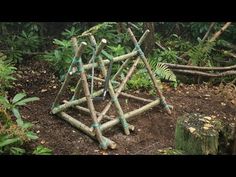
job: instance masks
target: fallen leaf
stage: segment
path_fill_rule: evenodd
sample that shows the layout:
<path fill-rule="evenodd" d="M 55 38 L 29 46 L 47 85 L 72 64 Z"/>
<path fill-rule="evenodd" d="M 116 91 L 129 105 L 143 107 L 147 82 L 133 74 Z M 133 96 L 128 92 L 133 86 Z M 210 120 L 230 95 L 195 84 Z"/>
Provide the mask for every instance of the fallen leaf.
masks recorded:
<path fill-rule="evenodd" d="M 207 116 L 205 116 L 204 119 L 211 120 L 211 117 Z"/>
<path fill-rule="evenodd" d="M 196 129 L 192 127 L 189 128 L 189 129 L 192 134 Z"/>
<path fill-rule="evenodd" d="M 100 153 L 103 155 L 108 155 L 108 153 L 103 151 Z"/>
<path fill-rule="evenodd" d="M 44 144 L 45 144 L 45 140 L 43 140 L 39 143 Z"/>
<path fill-rule="evenodd" d="M 43 93 L 47 91 L 47 89 L 42 89 L 41 92 Z"/>
<path fill-rule="evenodd" d="M 226 103 L 222 102 L 221 103 L 222 106 L 226 106 Z"/>

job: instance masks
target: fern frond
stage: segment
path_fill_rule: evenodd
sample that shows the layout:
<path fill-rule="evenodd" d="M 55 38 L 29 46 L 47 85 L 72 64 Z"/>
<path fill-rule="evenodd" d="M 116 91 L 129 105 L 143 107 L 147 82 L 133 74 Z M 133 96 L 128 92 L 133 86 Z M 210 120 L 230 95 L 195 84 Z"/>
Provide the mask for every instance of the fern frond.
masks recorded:
<path fill-rule="evenodd" d="M 159 77 L 161 79 L 167 80 L 170 81 L 176 82 L 176 75 L 163 63 L 158 63 L 158 61 L 153 59 L 151 60 L 149 60 L 149 64 L 153 71 L 154 71 L 155 75 Z M 140 70 L 145 68 L 145 66 L 143 62 L 139 64 L 139 66 Z"/>
<path fill-rule="evenodd" d="M 158 63 L 156 66 L 155 70 L 154 71 L 157 76 L 161 79 L 163 79 L 171 81 L 176 82 L 176 75 L 167 67 L 169 66 L 167 66 L 163 63 Z"/>

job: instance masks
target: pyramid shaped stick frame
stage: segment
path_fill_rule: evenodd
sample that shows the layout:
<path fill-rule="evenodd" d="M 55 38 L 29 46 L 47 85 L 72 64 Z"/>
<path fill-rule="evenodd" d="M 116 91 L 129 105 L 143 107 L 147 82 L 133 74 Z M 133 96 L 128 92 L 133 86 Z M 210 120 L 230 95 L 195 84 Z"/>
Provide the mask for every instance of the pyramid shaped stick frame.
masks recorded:
<path fill-rule="evenodd" d="M 130 28 L 128 29 L 128 33 L 135 46 L 133 51 L 124 55 L 116 57 L 111 57 L 105 60 L 100 55 L 110 56 L 103 49 L 107 42 L 104 38 L 97 46 L 94 36 L 90 35 L 90 41 L 94 47 L 94 53 L 88 64 L 84 65 L 81 56 L 87 44 L 83 42 L 78 46 L 76 38 L 72 39 L 73 46 L 75 51 L 75 55 L 70 67 L 65 77 L 65 79 L 54 101 L 51 112 L 57 115 L 75 127 L 99 142 L 101 148 L 105 149 L 109 148 L 114 149 L 116 148 L 116 143 L 102 135 L 104 131 L 120 123 L 126 135 L 130 135 L 130 130 L 134 131 L 134 126 L 128 123 L 127 120 L 140 114 L 160 104 L 164 107 L 168 114 L 171 114 L 171 110 L 172 106 L 167 104 L 163 95 L 158 86 L 157 82 L 149 64 L 140 46 L 146 38 L 149 33 L 149 29 L 145 32 L 138 42 Z M 93 98 L 103 94 L 103 89 L 97 91 L 91 94 L 89 88 L 88 80 L 89 78 L 85 72 L 93 68 L 99 68 L 101 71 L 104 78 L 106 78 L 107 72 L 105 65 L 108 65 L 111 61 L 116 62 L 124 61 L 124 62 L 113 78 L 109 80 L 108 89 L 111 99 L 102 111 L 103 112 L 96 112 L 94 105 Z M 142 60 L 153 83 L 158 96 L 157 100 L 145 99 L 122 92 L 123 88 L 134 72 L 140 60 Z M 124 113 L 118 99 L 119 95 L 148 103 L 145 106 L 127 113 Z M 75 89 L 74 95 L 70 101 L 63 101 L 63 103 L 59 104 L 60 98 L 67 87 L 70 80 L 71 80 L 72 76 L 77 76 L 79 79 Z M 65 112 L 69 108 L 74 108 L 90 115 L 93 123 L 90 127 L 70 115 Z M 127 64 L 133 60 L 133 64 L 129 70 L 126 76 L 119 85 L 113 86 L 115 82 L 115 79 L 127 65 Z M 116 109 L 117 117 L 113 118 L 107 115 L 106 114 L 114 102 L 114 104 Z M 105 82 L 104 79 L 94 77 L 93 80 Z M 86 102 L 87 102 L 87 108 L 80 106 L 80 104 Z M 85 96 L 81 98 L 81 92 L 83 91 Z M 102 119 L 106 119 L 105 123 L 101 123 Z M 91 63 L 91 61 L 95 61 L 97 58 L 96 62 Z"/>

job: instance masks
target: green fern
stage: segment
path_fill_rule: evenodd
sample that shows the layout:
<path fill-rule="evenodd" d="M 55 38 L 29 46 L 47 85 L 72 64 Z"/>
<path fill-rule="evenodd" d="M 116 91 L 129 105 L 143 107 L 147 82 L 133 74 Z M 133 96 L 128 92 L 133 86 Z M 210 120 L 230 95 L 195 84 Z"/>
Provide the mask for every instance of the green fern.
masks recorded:
<path fill-rule="evenodd" d="M 149 59 L 149 64 L 154 72 L 155 75 L 160 79 L 162 79 L 173 82 L 177 82 L 176 80 L 176 76 L 164 63 L 160 63 L 156 60 L 155 59 L 151 59 L 150 61 Z M 144 68 L 145 66 L 142 62 L 139 66 L 140 68 Z"/>
<path fill-rule="evenodd" d="M 214 42 L 209 42 L 205 43 L 200 43 L 196 46 L 191 49 L 188 53 L 189 56 L 191 61 L 192 65 L 203 66 L 208 66 L 210 60 L 211 62 L 211 55 L 214 48 L 215 44 Z"/>
<path fill-rule="evenodd" d="M 157 76 L 161 79 L 164 79 L 169 81 L 176 82 L 176 75 L 167 67 L 169 66 L 167 66 L 163 63 L 158 63 L 156 66 L 154 71 Z"/>
<path fill-rule="evenodd" d="M 1 57 L 0 55 L 0 96 L 2 92 L 3 94 L 5 90 L 6 89 L 12 87 L 12 84 L 14 80 L 17 80 L 12 76 L 13 74 L 16 70 L 16 68 L 12 66 L 4 60 L 2 59 L 6 58 L 3 54 Z M 1 52 L 0 54 L 1 55 Z"/>

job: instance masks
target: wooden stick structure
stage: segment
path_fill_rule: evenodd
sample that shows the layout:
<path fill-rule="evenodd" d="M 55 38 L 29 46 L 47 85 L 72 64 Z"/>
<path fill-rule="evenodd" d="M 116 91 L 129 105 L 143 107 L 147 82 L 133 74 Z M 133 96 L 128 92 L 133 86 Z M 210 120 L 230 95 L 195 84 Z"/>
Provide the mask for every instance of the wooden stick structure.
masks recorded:
<path fill-rule="evenodd" d="M 139 41 L 137 41 L 132 31 L 128 28 L 128 33 L 135 46 L 132 52 L 117 57 L 113 57 L 107 53 L 104 49 L 107 43 L 108 42 L 104 39 L 97 45 L 94 35 L 88 35 L 88 36 L 93 48 L 93 55 L 87 64 L 83 63 L 82 55 L 87 43 L 83 42 L 78 46 L 78 42 L 76 38 L 72 38 L 72 42 L 75 54 L 73 60 L 62 85 L 52 105 L 51 113 L 60 117 L 98 142 L 101 148 L 105 149 L 109 148 L 114 149 L 116 148 L 116 143 L 103 135 L 104 131 L 108 130 L 118 124 L 122 127 L 125 135 L 130 135 L 130 130 L 134 131 L 134 126 L 128 123 L 129 118 L 134 118 L 160 104 L 165 108 L 168 114 L 171 114 L 170 108 L 173 107 L 166 103 L 165 98 L 159 88 L 158 84 L 149 64 L 140 46 L 149 34 L 149 30 L 145 31 Z M 143 61 L 144 64 L 156 90 L 158 96 L 155 100 L 143 98 L 126 93 L 123 91 L 128 81 L 136 70 L 137 64 Z M 140 101 L 146 104 L 141 108 L 125 113 L 122 108 L 119 100 L 119 96 Z M 73 117 L 66 112 L 69 108 L 77 109 L 81 113 L 85 113 L 91 117 L 92 124 L 88 125 L 82 122 L 79 117 L 77 118 Z M 73 76 L 75 76 L 78 80 L 72 98 L 67 100 L 61 100 L 62 95 L 68 86 Z M 115 63 L 124 61 L 119 70 L 110 78 L 110 73 L 105 66 L 109 64 Z M 102 94 L 104 99 L 110 99 L 101 112 L 98 111 L 94 108 L 98 101 L 105 101 L 103 100 L 97 100 L 95 105 L 95 98 L 101 96 Z M 104 92 L 105 88 L 93 92 L 93 82 L 99 82 L 105 85 L 107 84 L 107 91 L 109 94 L 109 98 L 104 97 Z M 116 78 L 119 77 L 123 69 L 131 62 L 133 62 L 124 79 L 120 82 L 116 81 Z M 107 113 L 111 107 L 114 103 L 116 115 L 107 115 Z M 104 78 L 104 79 L 98 77 L 93 74 L 99 70 Z M 81 103 L 87 103 L 87 107 L 82 106 Z M 92 76 L 88 73 L 92 68 Z"/>

